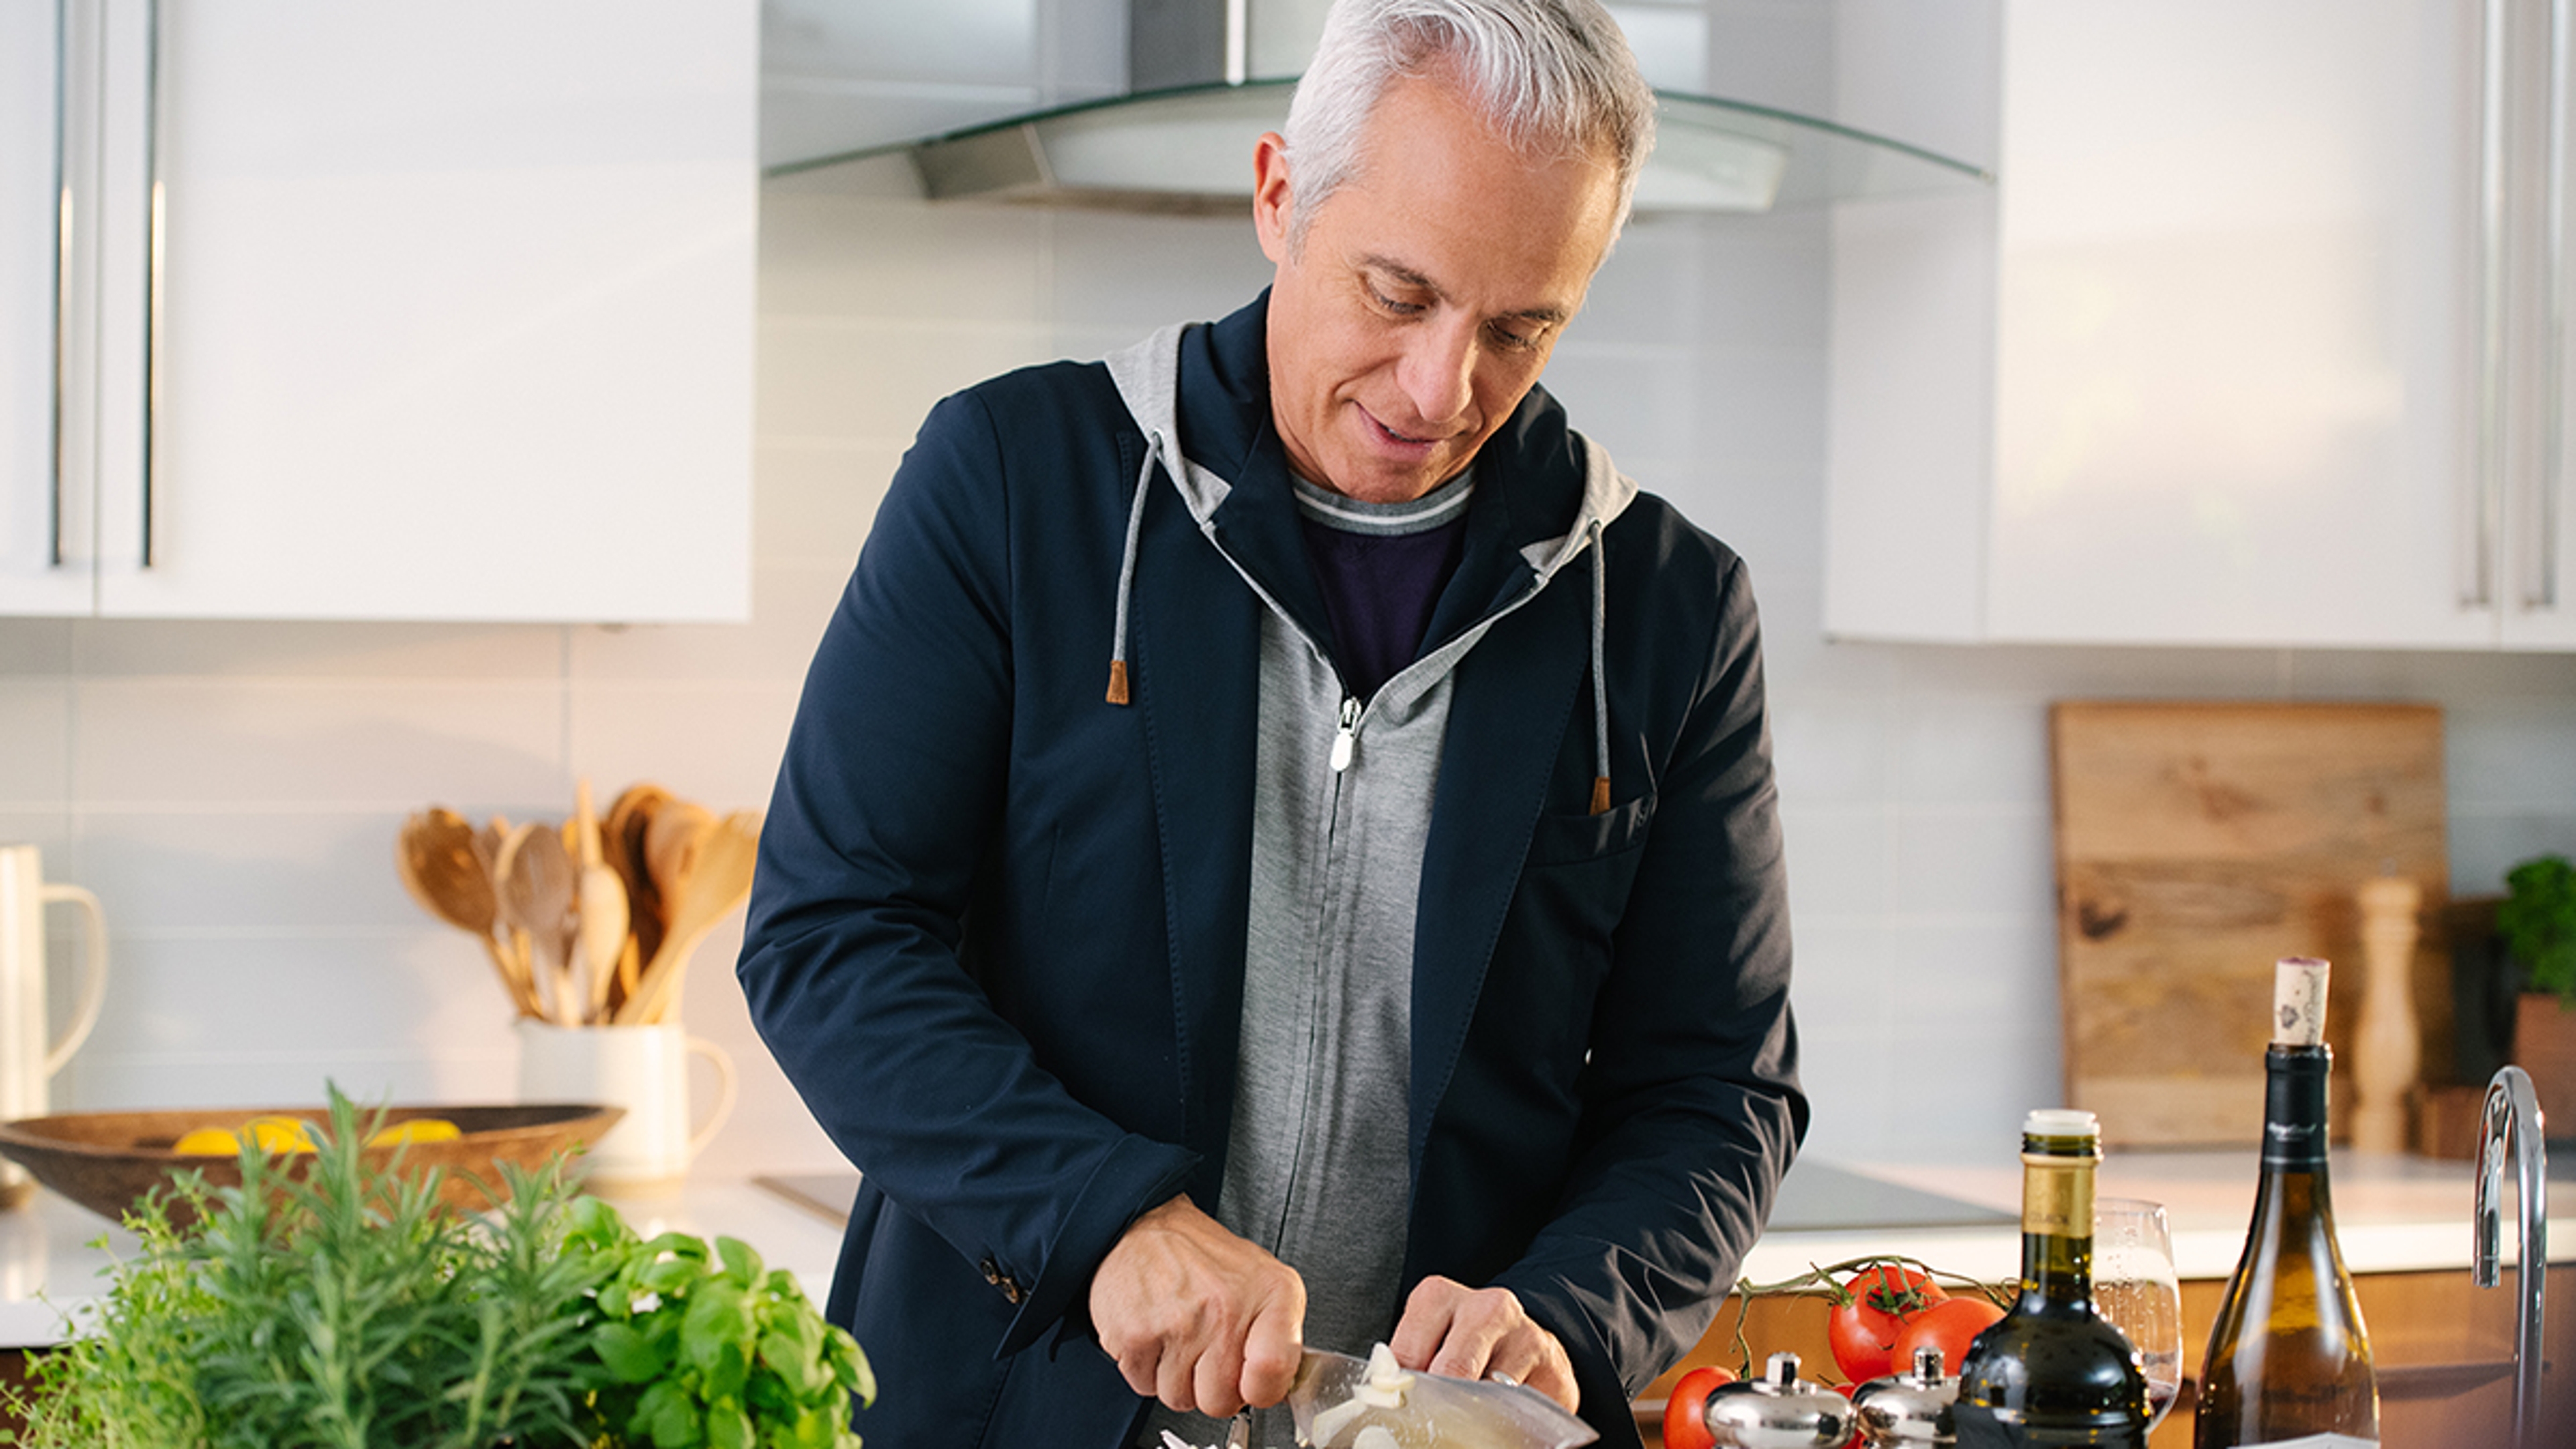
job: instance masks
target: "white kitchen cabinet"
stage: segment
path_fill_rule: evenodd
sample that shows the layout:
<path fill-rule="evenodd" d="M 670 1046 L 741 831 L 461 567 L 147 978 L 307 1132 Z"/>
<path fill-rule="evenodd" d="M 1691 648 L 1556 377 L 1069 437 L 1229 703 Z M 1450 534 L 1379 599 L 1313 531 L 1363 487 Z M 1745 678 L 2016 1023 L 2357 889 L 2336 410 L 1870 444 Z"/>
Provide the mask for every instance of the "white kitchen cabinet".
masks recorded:
<path fill-rule="evenodd" d="M 85 610 L 91 597 L 87 571 L 58 567 L 65 532 L 71 523 L 57 479 L 85 465 L 83 419 L 70 413 L 82 396 L 66 389 L 66 376 L 83 361 L 78 342 L 86 333 L 76 271 L 80 260 L 61 209 L 65 182 L 82 161 L 66 121 L 64 87 L 73 41 L 65 12 L 52 0 L 0 0 L 0 613 L 64 613 Z"/>
<path fill-rule="evenodd" d="M 2527 335 L 2541 265 L 2485 248 L 2488 115 L 2480 9 L 2439 0 L 2007 0 L 1989 10 L 1995 38 L 1990 102 L 1998 185 L 1991 199 L 1849 203 L 1836 215 L 1826 625 L 1839 636 L 1960 640 L 2469 648 L 2576 647 L 2576 593 L 2550 605 L 2540 565 L 2576 562 L 2538 546 L 2548 484 L 2537 464 L 2548 426 L 2534 388 L 2548 344 Z M 2498 235 L 2530 237 L 2546 178 L 2516 121 L 2548 69 L 2527 67 L 2517 35 L 2499 98 Z M 1902 48 L 1908 27 L 1959 18 L 1938 7 L 1860 4 L 1840 43 Z M 2487 356 L 2482 286 L 2493 264 L 2505 333 Z M 1874 113 L 1852 120 L 1902 134 L 1907 118 Z"/>
<path fill-rule="evenodd" d="M 31 558 L 20 526 L 53 490 L 18 432 L 21 355 L 10 353 L 10 458 L 0 473 L 0 610 L 152 617 L 559 620 L 739 619 L 748 615 L 757 17 L 753 0 L 407 0 L 358 6 L 321 0 L 195 6 L 137 0 L 68 0 L 66 164 L 75 222 L 65 410 L 81 420 L 61 477 L 62 563 Z M 8 343 L 19 347 L 24 243 L 0 232 Z M 0 40 L 0 103 L 33 115 L 17 45 Z M 0 185 L 52 167 L 0 124 Z M 2 0 L 10 25 L 45 30 L 55 4 Z"/>

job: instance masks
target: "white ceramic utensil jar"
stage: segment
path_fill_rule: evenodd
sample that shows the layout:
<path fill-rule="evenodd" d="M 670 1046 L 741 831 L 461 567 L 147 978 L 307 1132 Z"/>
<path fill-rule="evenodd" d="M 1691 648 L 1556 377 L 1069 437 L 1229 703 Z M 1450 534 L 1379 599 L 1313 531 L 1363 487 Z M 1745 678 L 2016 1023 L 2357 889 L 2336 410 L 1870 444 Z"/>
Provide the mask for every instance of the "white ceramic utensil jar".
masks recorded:
<path fill-rule="evenodd" d="M 692 1159 L 710 1141 L 733 1107 L 738 1086 L 730 1056 L 709 1040 L 686 1035 L 680 1024 L 564 1026 L 524 1017 L 517 1022 L 520 1045 L 519 1098 L 522 1103 L 586 1102 L 624 1107 L 627 1115 L 588 1150 L 576 1165 L 593 1187 L 605 1191 L 647 1192 L 671 1190 L 682 1182 Z M 706 1059 L 717 1077 L 716 1098 L 701 1122 L 692 1123 L 687 1062 L 692 1055 Z"/>
<path fill-rule="evenodd" d="M 42 1115 L 49 1111 L 49 1079 L 65 1065 L 96 1024 L 105 986 L 107 958 L 105 922 L 96 897 L 81 887 L 44 882 L 40 849 L 32 845 L 0 845 L 0 1121 Z M 46 905 L 71 904 L 84 915 L 86 947 L 75 1008 L 59 1037 L 53 1036 L 49 1022 Z M 34 1183 L 15 1163 L 0 1163 L 0 1206 L 12 1206 L 26 1199 Z"/>

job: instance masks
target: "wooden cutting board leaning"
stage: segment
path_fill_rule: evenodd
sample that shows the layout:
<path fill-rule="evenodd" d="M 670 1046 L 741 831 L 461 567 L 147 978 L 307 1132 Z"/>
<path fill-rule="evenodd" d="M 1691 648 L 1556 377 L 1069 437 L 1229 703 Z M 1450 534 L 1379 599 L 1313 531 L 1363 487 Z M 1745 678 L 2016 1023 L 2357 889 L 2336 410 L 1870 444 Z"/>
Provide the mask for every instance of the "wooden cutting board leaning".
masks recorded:
<path fill-rule="evenodd" d="M 2358 887 L 2385 874 L 2418 884 L 2424 901 L 2411 982 L 2425 1080 L 2446 1080 L 2453 1054 L 2448 962 L 2440 925 L 2448 889 L 2441 711 L 2428 705 L 2069 701 L 2052 706 L 2051 729 L 2064 1072 L 2069 1103 L 2100 1115 L 2106 1143 L 2121 1145 L 2250 1145 L 2260 1141 L 2267 1018 L 2275 960 L 2284 955 L 2321 956 L 2335 963 L 2327 1037 L 2338 1053 L 2333 1110 L 2342 1139 L 2352 1083 L 2346 1063 L 2365 988 Z"/>

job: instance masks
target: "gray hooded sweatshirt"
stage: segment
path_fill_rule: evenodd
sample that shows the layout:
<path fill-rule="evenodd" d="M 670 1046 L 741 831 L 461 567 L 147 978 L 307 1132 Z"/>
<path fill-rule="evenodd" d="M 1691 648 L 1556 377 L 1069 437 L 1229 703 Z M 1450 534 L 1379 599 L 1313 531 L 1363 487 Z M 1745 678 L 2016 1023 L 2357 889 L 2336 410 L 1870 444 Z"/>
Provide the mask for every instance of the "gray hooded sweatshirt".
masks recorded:
<path fill-rule="evenodd" d="M 1637 494 L 1596 443 L 1582 439 L 1588 475 L 1580 506 L 1564 534 L 1523 550 L 1537 576 L 1525 592 L 1396 673 L 1365 701 L 1348 694 L 1323 641 L 1311 638 L 1238 562 L 1235 571 L 1262 600 L 1250 909 L 1235 1102 L 1217 1218 L 1223 1225 L 1299 1270 L 1308 1292 L 1306 1344 L 1363 1356 L 1397 1321 L 1410 1201 L 1408 1091 L 1416 902 L 1456 666 L 1499 620 L 1590 555 L 1596 734 L 1607 775 L 1598 535 Z M 1177 422 L 1178 325 L 1106 358 L 1121 397 L 1149 441 L 1131 515 L 1117 614 L 1121 657 L 1139 523 L 1159 463 L 1213 549 L 1212 517 L 1233 485 L 1190 459 Z M 1222 1442 L 1226 1426 L 1157 1408 L 1141 1442 L 1158 1446 L 1166 1429 L 1194 1445 Z M 1291 1443 L 1285 1411 L 1256 1415 L 1253 1444 Z"/>

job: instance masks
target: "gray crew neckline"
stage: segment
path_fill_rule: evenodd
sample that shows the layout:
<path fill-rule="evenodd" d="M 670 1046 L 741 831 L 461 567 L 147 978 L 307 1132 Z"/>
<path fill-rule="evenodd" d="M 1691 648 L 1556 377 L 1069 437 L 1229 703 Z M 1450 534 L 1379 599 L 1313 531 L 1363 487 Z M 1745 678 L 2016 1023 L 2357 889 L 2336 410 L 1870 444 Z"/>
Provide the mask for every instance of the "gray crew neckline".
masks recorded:
<path fill-rule="evenodd" d="M 1474 470 L 1471 466 L 1420 497 L 1402 502 L 1374 503 L 1343 496 L 1292 473 L 1290 479 L 1298 511 L 1303 519 L 1340 532 L 1374 536 L 1400 536 L 1432 531 L 1462 518 L 1474 494 Z"/>

